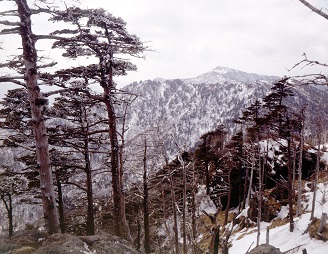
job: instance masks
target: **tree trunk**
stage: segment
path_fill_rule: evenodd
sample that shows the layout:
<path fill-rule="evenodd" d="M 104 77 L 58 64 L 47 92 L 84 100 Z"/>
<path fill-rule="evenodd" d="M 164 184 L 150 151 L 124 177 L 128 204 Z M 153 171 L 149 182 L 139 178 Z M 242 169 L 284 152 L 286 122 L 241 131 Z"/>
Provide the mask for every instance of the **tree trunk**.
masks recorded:
<path fill-rule="evenodd" d="M 220 235 L 220 225 L 218 225 L 218 226 L 214 232 L 214 243 L 213 254 L 217 254 L 219 253 L 219 249 Z"/>
<path fill-rule="evenodd" d="M 66 229 L 65 223 L 64 212 L 63 196 L 62 189 L 61 180 L 60 182 L 59 174 L 57 173 L 55 174 L 56 178 L 57 185 L 58 199 L 58 204 L 59 218 L 61 233 L 65 233 Z"/>
<path fill-rule="evenodd" d="M 313 183 L 313 197 L 312 204 L 311 215 L 310 220 L 313 221 L 314 219 L 315 206 L 316 198 L 317 186 L 318 182 L 318 178 L 320 166 L 320 148 L 321 150 L 320 143 L 320 137 L 318 140 L 317 161 L 316 162 L 316 164 L 315 175 Z"/>
<path fill-rule="evenodd" d="M 148 254 L 151 252 L 150 245 L 150 240 L 149 223 L 149 219 L 148 200 L 148 192 L 147 165 L 147 142 L 145 137 L 144 144 L 144 156 L 143 160 L 144 164 L 143 181 L 144 193 L 143 203 L 144 213 L 144 235 L 145 233 L 144 240 L 144 245 L 145 253 Z"/>
<path fill-rule="evenodd" d="M 318 226 L 318 230 L 317 233 L 320 234 L 322 233 L 325 227 L 327 219 L 327 213 L 324 213 L 323 211 L 319 227 Z"/>
<path fill-rule="evenodd" d="M 114 218 L 114 226 L 115 234 L 123 238 L 130 240 L 129 231 L 125 215 L 125 196 L 123 191 L 123 187 L 121 178 L 121 173 L 119 169 L 119 148 L 117 134 L 116 121 L 116 117 L 113 105 L 111 99 L 107 99 L 105 102 L 107 108 L 109 121 L 109 126 L 111 149 L 111 162 L 112 182 L 113 198 L 114 212 L 113 210 Z M 105 97 L 110 96 L 109 89 L 104 89 L 109 91 L 105 93 Z"/>
<path fill-rule="evenodd" d="M 89 146 L 88 137 L 86 136 L 84 140 L 84 155 L 85 163 L 86 181 L 87 201 L 87 214 L 86 227 L 86 231 L 87 235 L 95 235 L 94 216 L 93 198 L 92 177 L 92 173 L 90 161 L 89 152 Z"/>
<path fill-rule="evenodd" d="M 226 205 L 225 213 L 224 226 L 226 226 L 228 222 L 229 212 L 231 200 L 231 189 L 232 191 L 231 182 L 231 168 L 228 173 L 228 182 L 229 188 L 227 202 L 227 207 Z"/>
<path fill-rule="evenodd" d="M 179 254 L 179 241 L 178 228 L 177 213 L 176 206 L 175 191 L 172 174 L 171 173 L 170 167 L 168 165 L 168 171 L 170 182 L 171 195 L 173 212 L 174 225 L 173 226 L 174 233 L 175 251 L 176 254 Z"/>
<path fill-rule="evenodd" d="M 182 231 L 183 237 L 183 254 L 187 254 L 187 250 L 186 233 L 186 210 L 187 198 L 186 187 L 187 183 L 186 176 L 187 172 L 186 171 L 186 167 L 182 157 L 181 158 L 180 164 L 182 161 L 183 175 L 183 211 L 182 210 L 183 219 L 182 223 L 183 229 L 183 233 Z"/>
<path fill-rule="evenodd" d="M 289 199 L 288 197 L 289 205 L 289 218 L 290 226 L 289 228 L 290 232 L 293 232 L 294 228 L 293 211 L 293 202 L 294 196 L 292 178 L 293 180 L 292 173 L 292 167 L 291 148 L 291 138 L 289 130 L 288 133 L 287 139 L 288 159 L 288 189 Z M 289 124 L 288 125 L 289 127 Z"/>
<path fill-rule="evenodd" d="M 113 208 L 114 232 L 116 235 L 128 240 L 128 241 L 133 242 L 130 232 L 128 224 L 126 219 L 125 208 L 125 197 L 123 189 L 123 182 L 122 175 L 123 173 L 119 166 L 119 149 L 117 129 L 116 120 L 117 119 L 116 114 L 114 108 L 112 89 L 114 88 L 113 83 L 113 72 L 112 67 L 108 68 L 108 60 L 104 59 L 104 57 L 100 55 L 99 58 L 100 62 L 101 80 L 101 85 L 103 89 L 104 95 L 103 101 L 106 107 L 108 118 L 109 131 L 111 150 L 111 168 L 112 180 L 113 202 Z M 109 56 L 110 61 L 112 61 L 113 55 Z"/>
<path fill-rule="evenodd" d="M 191 214 L 192 224 L 192 240 L 193 250 L 195 254 L 196 252 L 196 240 L 197 230 L 196 225 L 197 227 L 196 220 L 196 188 L 197 188 L 196 184 L 195 167 L 195 163 L 193 160 L 193 178 L 192 193 L 191 210 L 192 216 Z"/>
<path fill-rule="evenodd" d="M 254 156 L 252 157 L 251 168 L 251 173 L 250 177 L 249 184 L 248 192 L 246 202 L 246 206 L 247 208 L 250 204 L 251 194 L 253 181 L 254 169 Z"/>
<path fill-rule="evenodd" d="M 260 228 L 261 221 L 262 209 L 262 173 L 261 160 L 260 147 L 258 147 L 259 157 L 259 182 L 258 199 L 258 210 L 257 227 L 258 227 L 257 234 L 257 246 L 259 245 L 260 241 L 260 233 L 261 235 Z"/>
<path fill-rule="evenodd" d="M 15 0 L 18 8 L 18 12 L 20 19 L 20 32 L 22 40 L 24 62 L 26 71 L 25 76 L 32 116 L 32 122 L 35 140 L 37 160 L 40 177 L 41 192 L 43 209 L 45 221 L 45 225 L 47 229 L 48 234 L 59 233 L 60 229 L 59 221 L 55 198 L 52 174 L 50 166 L 48 143 L 48 139 L 43 114 L 47 100 L 43 98 L 41 91 L 37 83 L 38 77 L 36 62 L 37 62 L 37 52 L 35 46 L 35 41 L 31 26 L 31 12 L 26 0 Z"/>
<path fill-rule="evenodd" d="M 242 205 L 242 210 L 246 208 L 247 196 L 248 196 L 247 194 L 248 192 L 248 188 L 247 188 L 250 181 L 249 180 L 249 169 L 247 165 L 246 169 L 245 178 L 244 184 L 244 188 L 243 193 L 244 191 Z"/>
<path fill-rule="evenodd" d="M 12 198 L 10 193 L 2 193 L 1 196 L 0 196 L 4 204 L 7 211 L 8 223 L 9 238 L 13 236 L 14 229 L 13 222 L 13 213 L 12 202 Z M 8 200 L 6 200 L 6 195 L 8 198 Z"/>
<path fill-rule="evenodd" d="M 298 173 L 298 192 L 297 203 L 297 207 L 296 216 L 300 216 L 301 212 L 301 206 L 302 188 L 302 162 L 303 158 L 304 140 L 304 127 L 302 127 L 301 134 L 300 146 L 299 150 L 299 156 Z"/>
<path fill-rule="evenodd" d="M 13 236 L 14 231 L 13 220 L 13 211 L 12 202 L 12 198 L 10 194 L 8 194 L 9 207 L 8 214 L 9 230 L 9 237 Z"/>

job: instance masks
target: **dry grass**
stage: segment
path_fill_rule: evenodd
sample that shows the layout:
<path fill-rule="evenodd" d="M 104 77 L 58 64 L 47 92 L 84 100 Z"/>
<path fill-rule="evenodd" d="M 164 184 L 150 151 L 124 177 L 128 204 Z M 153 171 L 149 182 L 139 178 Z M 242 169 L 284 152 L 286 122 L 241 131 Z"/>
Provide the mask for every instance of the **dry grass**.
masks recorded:
<path fill-rule="evenodd" d="M 12 252 L 10 253 L 15 254 L 26 254 L 33 253 L 36 249 L 32 247 L 28 246 L 24 246 L 20 248 L 15 250 Z"/>
<path fill-rule="evenodd" d="M 203 238 L 202 239 L 198 244 L 199 248 L 203 250 L 205 252 L 204 253 L 208 250 L 211 245 L 212 241 L 212 233 L 214 233 L 210 231 L 214 230 L 217 226 L 218 225 L 220 225 L 220 237 L 225 237 L 224 227 L 225 212 L 223 211 L 217 215 L 216 220 L 216 225 L 213 224 L 208 216 L 204 215 L 201 215 L 199 219 L 200 223 L 198 224 L 202 226 L 200 226 L 199 231 L 203 234 Z M 232 221 L 234 218 L 235 214 L 231 212 L 228 215 L 228 223 Z"/>
<path fill-rule="evenodd" d="M 271 229 L 281 226 L 285 225 L 289 223 L 289 219 L 287 218 L 281 219 L 283 218 L 277 218 L 273 220 L 272 219 L 271 226 L 270 224 L 269 229 Z"/>
<path fill-rule="evenodd" d="M 321 220 L 317 218 L 315 218 L 309 226 L 308 228 L 308 232 L 311 238 L 315 238 L 320 240 L 327 241 L 328 239 L 328 225 L 325 225 L 325 226 L 322 233 L 320 234 L 317 232 L 320 225 Z"/>

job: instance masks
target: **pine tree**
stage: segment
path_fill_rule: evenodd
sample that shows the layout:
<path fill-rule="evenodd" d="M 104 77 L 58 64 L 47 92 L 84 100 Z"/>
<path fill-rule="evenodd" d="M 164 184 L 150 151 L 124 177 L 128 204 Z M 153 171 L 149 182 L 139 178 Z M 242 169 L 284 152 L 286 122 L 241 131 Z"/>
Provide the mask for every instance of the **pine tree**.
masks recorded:
<path fill-rule="evenodd" d="M 137 37 L 128 33 L 125 28 L 126 24 L 122 19 L 116 18 L 102 9 L 92 9 L 84 10 L 77 8 L 68 8 L 66 11 L 57 13 L 52 19 L 54 21 L 64 21 L 72 24 L 76 26 L 76 30 L 63 29 L 52 33 L 55 35 L 66 35 L 68 36 L 54 43 L 54 47 L 65 49 L 64 57 L 73 58 L 95 56 L 99 63 L 69 69 L 57 72 L 56 75 L 62 81 L 76 80 L 78 79 L 85 84 L 90 85 L 94 83 L 98 84 L 103 90 L 103 94 L 96 96 L 89 93 L 89 97 L 96 98 L 104 104 L 107 110 L 109 135 L 111 150 L 111 160 L 112 182 L 114 210 L 114 216 L 115 234 L 132 241 L 130 234 L 125 212 L 125 202 L 123 180 L 123 172 L 119 165 L 119 147 L 117 123 L 117 113 L 115 110 L 115 87 L 113 77 L 119 75 L 125 75 L 128 70 L 135 70 L 135 66 L 128 61 L 122 60 L 121 55 L 139 56 L 145 48 Z"/>

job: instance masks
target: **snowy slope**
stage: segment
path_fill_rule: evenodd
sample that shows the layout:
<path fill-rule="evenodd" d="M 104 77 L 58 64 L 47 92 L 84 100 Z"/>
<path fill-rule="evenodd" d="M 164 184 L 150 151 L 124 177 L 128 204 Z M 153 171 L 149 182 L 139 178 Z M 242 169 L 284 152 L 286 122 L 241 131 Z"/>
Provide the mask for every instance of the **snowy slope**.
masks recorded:
<path fill-rule="evenodd" d="M 301 254 L 303 249 L 306 249 L 308 254 L 323 254 L 328 253 L 328 242 L 315 239 L 311 239 L 308 233 L 304 233 L 310 222 L 310 218 L 313 196 L 313 192 L 308 192 L 303 195 L 305 201 L 301 206 L 306 207 L 305 212 L 300 217 L 294 218 L 295 224 L 294 232 L 289 232 L 289 224 L 284 225 L 270 230 L 270 244 L 284 252 L 295 248 L 294 252 L 289 253 Z M 257 232 L 246 234 L 247 230 L 242 230 L 236 234 L 231 238 L 232 242 L 232 246 L 229 250 L 229 254 L 241 254 L 246 253 L 250 246 L 255 247 L 257 239 Z M 328 182 L 318 184 L 318 187 L 316 201 L 316 209 L 314 214 L 316 218 L 321 218 L 322 212 L 328 213 Z M 266 228 L 271 224 L 262 222 L 261 229 L 260 244 L 266 244 Z M 286 218 L 288 214 L 288 208 L 284 206 L 278 216 L 282 218 Z M 248 232 L 255 230 L 252 227 Z M 241 235 L 245 236 L 238 240 Z"/>

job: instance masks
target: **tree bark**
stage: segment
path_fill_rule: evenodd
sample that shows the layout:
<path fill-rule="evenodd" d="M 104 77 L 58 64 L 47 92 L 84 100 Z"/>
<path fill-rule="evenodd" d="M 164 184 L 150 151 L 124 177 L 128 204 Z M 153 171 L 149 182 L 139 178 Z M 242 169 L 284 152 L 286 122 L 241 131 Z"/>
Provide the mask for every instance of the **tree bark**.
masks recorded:
<path fill-rule="evenodd" d="M 25 76 L 32 116 L 32 122 L 35 140 L 37 160 L 40 178 L 42 201 L 45 223 L 48 234 L 59 233 L 60 229 L 59 221 L 55 198 L 52 174 L 50 166 L 48 143 L 48 138 L 47 136 L 43 113 L 45 109 L 46 100 L 44 98 L 37 83 L 38 81 L 37 64 L 37 52 L 35 46 L 35 41 L 31 26 L 31 12 L 26 0 L 15 0 L 18 8 L 18 12 L 20 19 L 20 33 L 22 41 L 23 51 L 23 55 L 25 63 L 25 69 L 26 71 Z"/>

